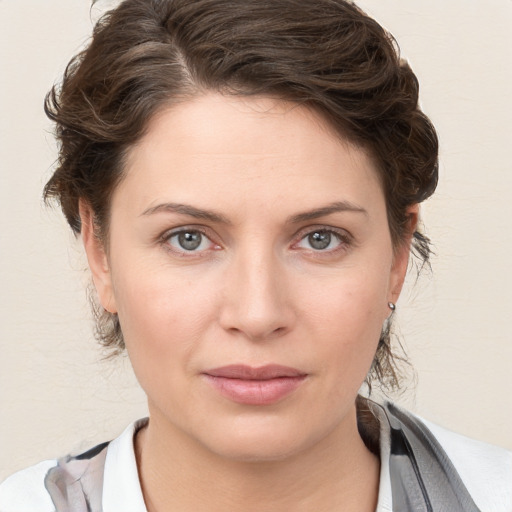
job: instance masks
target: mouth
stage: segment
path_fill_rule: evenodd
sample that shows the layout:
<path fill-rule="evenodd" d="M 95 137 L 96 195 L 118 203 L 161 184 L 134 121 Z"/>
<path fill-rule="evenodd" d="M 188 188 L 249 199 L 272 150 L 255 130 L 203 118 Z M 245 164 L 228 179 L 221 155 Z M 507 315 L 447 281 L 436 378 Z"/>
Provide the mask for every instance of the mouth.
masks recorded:
<path fill-rule="evenodd" d="M 276 403 L 293 393 L 307 378 L 307 374 L 294 368 L 278 365 L 268 365 L 260 367 L 253 367 L 245 365 L 230 365 L 205 371 L 203 375 L 209 384 L 224 397 L 236 403 L 248 405 L 268 405 Z"/>

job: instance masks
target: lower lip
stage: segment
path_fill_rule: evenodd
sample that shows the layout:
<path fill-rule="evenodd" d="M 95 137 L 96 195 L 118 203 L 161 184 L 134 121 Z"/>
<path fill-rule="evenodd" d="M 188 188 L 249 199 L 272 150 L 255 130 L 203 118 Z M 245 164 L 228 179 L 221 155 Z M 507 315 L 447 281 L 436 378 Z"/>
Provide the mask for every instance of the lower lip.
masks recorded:
<path fill-rule="evenodd" d="M 282 377 L 265 380 L 247 380 L 206 375 L 205 376 L 210 384 L 225 397 L 237 403 L 249 405 L 268 405 L 276 403 L 283 399 L 295 391 L 301 384 L 305 380 L 306 376 L 289 377 Z"/>

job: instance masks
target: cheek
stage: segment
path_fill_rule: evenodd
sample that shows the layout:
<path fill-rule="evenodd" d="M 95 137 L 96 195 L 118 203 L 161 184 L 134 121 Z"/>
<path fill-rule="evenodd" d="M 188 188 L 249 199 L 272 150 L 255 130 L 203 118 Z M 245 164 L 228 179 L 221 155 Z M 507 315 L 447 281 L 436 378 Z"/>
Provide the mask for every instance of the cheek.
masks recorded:
<path fill-rule="evenodd" d="M 141 364 L 153 364 L 167 357 L 166 363 L 178 362 L 188 358 L 190 353 L 211 321 L 213 306 L 213 302 L 208 294 L 211 287 L 208 283 L 194 279 L 190 276 L 167 272 L 162 269 L 156 271 L 148 268 L 129 272 L 125 269 L 120 268 L 119 279 L 113 279 L 119 317 L 126 345 L 134 366 Z"/>
<path fill-rule="evenodd" d="M 387 282 L 380 272 L 371 273 L 362 271 L 347 273 L 336 280 L 332 279 L 312 293 L 310 288 L 309 293 L 304 295 L 303 317 L 309 332 L 314 333 L 317 340 L 317 352 L 326 367 L 334 369 L 334 374 L 353 375 L 357 384 L 357 379 L 363 380 L 373 360 L 380 336 L 383 324 L 388 314 L 387 305 Z"/>
<path fill-rule="evenodd" d="M 190 396 L 189 377 L 194 375 L 194 362 L 197 351 L 206 337 L 205 333 L 211 326 L 212 309 L 210 301 L 200 283 L 174 275 L 172 279 L 163 272 L 146 272 L 129 276 L 117 282 L 116 292 L 119 297 L 118 312 L 128 355 L 138 381 L 151 401 L 163 409 L 169 408 L 177 414 L 182 411 L 179 397 Z"/>
<path fill-rule="evenodd" d="M 388 280 L 385 272 L 378 270 L 372 271 L 354 268 L 342 270 L 337 276 L 328 276 L 324 279 L 318 281 L 315 286 L 308 282 L 299 293 L 303 296 L 303 309 L 309 317 L 319 319 L 323 317 L 325 328 L 339 328 L 342 333 L 349 326 L 354 333 L 374 329 L 376 325 L 381 325 L 389 312 L 387 308 L 388 286 Z"/>

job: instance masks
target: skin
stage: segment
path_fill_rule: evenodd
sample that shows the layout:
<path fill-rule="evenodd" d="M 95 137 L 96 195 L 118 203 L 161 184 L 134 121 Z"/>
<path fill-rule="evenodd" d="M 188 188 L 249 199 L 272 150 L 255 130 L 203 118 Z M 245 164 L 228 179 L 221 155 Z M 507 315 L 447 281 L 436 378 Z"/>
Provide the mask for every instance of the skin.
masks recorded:
<path fill-rule="evenodd" d="M 128 155 L 125 177 L 112 196 L 109 244 L 105 249 L 94 235 L 89 205 L 81 203 L 82 236 L 102 307 L 118 313 L 133 368 L 148 397 L 150 423 L 136 438 L 136 452 L 144 495 L 149 510 L 374 511 L 378 494 L 379 460 L 367 450 L 357 432 L 355 398 L 373 360 L 383 322 L 391 314 L 387 303 L 398 299 L 407 266 L 410 236 L 398 247 L 393 247 L 387 222 L 385 199 L 375 166 L 366 152 L 339 138 L 319 116 L 304 107 L 268 98 L 243 98 L 210 93 L 162 111 L 152 119 L 144 136 Z M 278 364 L 295 368 L 308 375 L 294 392 L 270 406 L 238 404 L 222 395 L 205 379 L 204 371 L 229 364 L 263 365 Z M 184 229 L 202 240 L 197 250 L 185 251 L 176 232 Z M 313 248 L 311 235 L 319 232 L 331 240 L 326 249 Z M 416 221 L 417 208 L 410 209 L 411 233 Z M 208 212 L 199 216 L 190 207 Z"/>

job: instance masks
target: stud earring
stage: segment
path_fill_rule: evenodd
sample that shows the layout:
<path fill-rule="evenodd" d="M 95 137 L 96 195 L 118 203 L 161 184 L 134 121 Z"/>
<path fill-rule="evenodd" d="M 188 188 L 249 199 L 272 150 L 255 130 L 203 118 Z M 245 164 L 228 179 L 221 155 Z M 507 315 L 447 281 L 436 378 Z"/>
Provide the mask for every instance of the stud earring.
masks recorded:
<path fill-rule="evenodd" d="M 388 302 L 388 306 L 391 311 L 394 312 L 396 309 L 396 305 L 392 302 Z"/>

